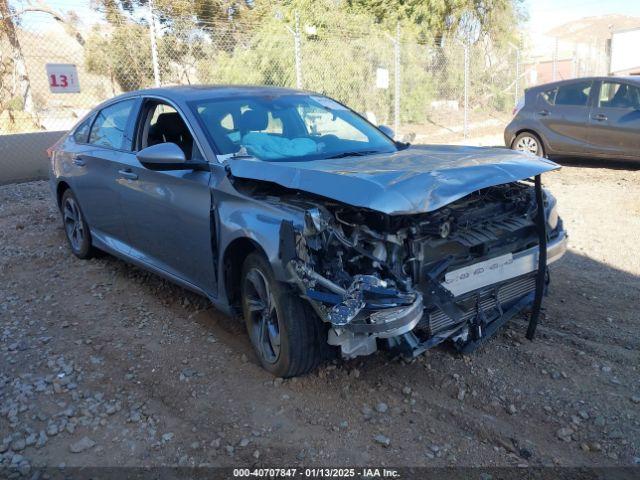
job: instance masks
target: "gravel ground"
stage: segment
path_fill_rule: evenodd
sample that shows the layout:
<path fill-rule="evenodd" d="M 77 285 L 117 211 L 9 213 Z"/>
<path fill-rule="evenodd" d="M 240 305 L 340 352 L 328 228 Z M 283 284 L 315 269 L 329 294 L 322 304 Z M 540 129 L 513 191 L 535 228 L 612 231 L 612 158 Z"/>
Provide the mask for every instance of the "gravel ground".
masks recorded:
<path fill-rule="evenodd" d="M 379 465 L 446 466 L 631 465 L 640 463 L 640 364 L 638 335 L 640 288 L 640 171 L 580 165 L 546 175 L 545 183 L 556 194 L 570 237 L 570 251 L 556 267 L 535 342 L 524 340 L 526 318 L 515 319 L 479 352 L 464 358 L 439 347 L 408 363 L 382 355 L 328 365 L 301 379 L 275 380 L 258 366 L 240 322 L 216 312 L 205 300 L 109 256 L 81 262 L 70 254 L 46 183 L 38 182 L 0 187 L 0 465 L 28 474 L 39 466 L 272 465 Z"/>

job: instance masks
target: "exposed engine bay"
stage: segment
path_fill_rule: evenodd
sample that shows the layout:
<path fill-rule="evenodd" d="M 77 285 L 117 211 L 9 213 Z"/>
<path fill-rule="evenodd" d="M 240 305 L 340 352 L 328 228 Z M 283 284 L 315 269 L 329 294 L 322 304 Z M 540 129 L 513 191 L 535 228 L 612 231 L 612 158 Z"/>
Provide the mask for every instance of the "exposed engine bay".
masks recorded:
<path fill-rule="evenodd" d="M 459 350 L 468 351 L 478 346 L 496 320 L 503 322 L 532 303 L 535 289 L 539 238 L 536 221 L 538 211 L 534 186 L 527 182 L 515 182 L 479 190 L 433 212 L 409 215 L 391 215 L 329 201 L 311 204 L 304 196 L 283 196 L 280 200 L 305 208 L 304 226 L 298 229 L 290 222 L 283 222 L 280 229 L 280 258 L 303 295 L 308 299 L 321 319 L 331 325 L 328 342 L 339 347 L 344 358 L 373 353 L 381 346 L 414 355 L 448 339 Z M 546 223 L 545 233 L 550 242 L 564 233 L 555 209 L 555 199 L 545 192 L 543 199 Z"/>

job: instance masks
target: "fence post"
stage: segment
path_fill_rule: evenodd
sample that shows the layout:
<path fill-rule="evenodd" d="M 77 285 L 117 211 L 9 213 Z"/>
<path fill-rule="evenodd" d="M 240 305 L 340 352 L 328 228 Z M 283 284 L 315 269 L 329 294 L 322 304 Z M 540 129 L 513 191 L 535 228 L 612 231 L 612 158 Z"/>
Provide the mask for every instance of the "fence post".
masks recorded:
<path fill-rule="evenodd" d="M 468 138 L 469 131 L 468 120 L 468 105 L 469 83 L 469 46 L 466 41 L 464 44 L 464 102 L 463 110 L 464 108 L 463 125 L 463 134 L 464 140 Z"/>
<path fill-rule="evenodd" d="M 296 79 L 296 89 L 303 89 L 302 66 L 301 39 L 299 13 L 296 10 L 295 15 L 295 20 L 294 41 L 295 67 Z"/>
<path fill-rule="evenodd" d="M 519 99 L 519 93 L 520 71 L 520 52 L 518 48 L 517 47 L 515 51 L 516 57 L 515 61 L 516 61 L 515 69 L 516 75 L 515 82 L 515 86 L 514 90 L 515 92 L 514 107 L 517 106 Z"/>
<path fill-rule="evenodd" d="M 558 38 L 556 37 L 555 39 L 553 56 L 552 67 L 552 81 L 556 81 L 558 72 L 557 73 L 558 52 Z"/>
<path fill-rule="evenodd" d="M 161 85 L 159 68 L 157 46 L 156 40 L 155 23 L 155 18 L 154 11 L 153 0 L 149 0 L 148 7 L 148 17 L 150 37 L 151 50 L 154 81 L 156 87 L 160 87 Z"/>
<path fill-rule="evenodd" d="M 400 24 L 398 21 L 396 31 L 396 38 L 394 44 L 394 72 L 395 76 L 394 95 L 394 130 L 397 136 L 398 134 L 401 121 L 400 117 L 401 99 L 401 36 Z"/>

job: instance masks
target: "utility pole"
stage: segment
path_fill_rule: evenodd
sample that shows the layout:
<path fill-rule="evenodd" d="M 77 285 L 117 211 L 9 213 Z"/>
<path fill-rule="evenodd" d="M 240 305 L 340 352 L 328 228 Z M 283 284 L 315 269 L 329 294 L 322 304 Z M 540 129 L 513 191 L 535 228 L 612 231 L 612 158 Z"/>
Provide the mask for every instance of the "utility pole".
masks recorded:
<path fill-rule="evenodd" d="M 519 93 L 520 71 L 520 52 L 519 48 L 516 47 L 515 52 L 516 56 L 515 60 L 516 64 L 516 71 L 515 86 L 514 91 L 515 89 L 515 94 L 514 107 L 517 106 L 519 99 Z"/>
<path fill-rule="evenodd" d="M 154 78 L 154 82 L 156 87 L 160 87 L 161 85 L 158 57 L 155 26 L 155 20 L 153 0 L 149 0 L 148 9 L 148 17 L 150 37 L 151 49 L 153 72 Z"/>
<path fill-rule="evenodd" d="M 552 69 L 552 81 L 556 81 L 557 79 L 558 73 L 557 69 L 558 57 L 558 39 L 556 36 L 555 40 L 553 56 Z"/>
<path fill-rule="evenodd" d="M 464 104 L 463 131 L 463 135 L 464 139 L 467 139 L 469 134 L 468 117 L 468 113 L 469 105 L 468 107 L 469 87 L 469 45 L 467 41 L 465 41 L 464 46 Z"/>
<path fill-rule="evenodd" d="M 398 21 L 396 31 L 396 36 L 394 44 L 395 81 L 394 90 L 394 130 L 397 137 L 401 121 L 400 117 L 401 99 L 401 35 L 400 24 Z"/>
<path fill-rule="evenodd" d="M 303 89 L 302 68 L 301 36 L 299 14 L 296 10 L 295 15 L 295 29 L 293 33 L 294 37 L 295 70 L 296 76 L 296 89 Z"/>

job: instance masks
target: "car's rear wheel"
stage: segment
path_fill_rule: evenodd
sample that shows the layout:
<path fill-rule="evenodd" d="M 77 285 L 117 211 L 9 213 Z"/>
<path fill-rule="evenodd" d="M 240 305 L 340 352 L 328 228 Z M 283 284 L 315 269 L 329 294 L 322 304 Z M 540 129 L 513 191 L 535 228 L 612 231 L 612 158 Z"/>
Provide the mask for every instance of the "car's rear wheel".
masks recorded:
<path fill-rule="evenodd" d="M 71 249 L 73 254 L 79 258 L 84 259 L 90 258 L 94 252 L 91 241 L 91 237 L 89 229 L 79 204 L 75 196 L 71 190 L 67 189 L 64 193 L 61 200 L 61 210 L 64 230 Z"/>
<path fill-rule="evenodd" d="M 314 369 L 325 357 L 327 350 L 327 331 L 324 325 L 307 304 L 285 284 L 276 280 L 268 261 L 264 256 L 256 252 L 249 255 L 243 265 L 241 289 L 243 314 L 250 339 L 263 367 L 276 376 L 287 377 L 302 375 Z"/>
<path fill-rule="evenodd" d="M 533 133 L 527 132 L 523 132 L 516 137 L 512 145 L 512 149 L 519 151 L 530 153 L 542 157 L 544 156 L 544 148 L 542 143 L 539 137 Z"/>

